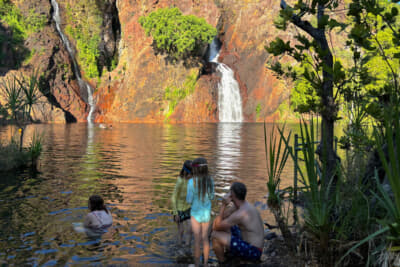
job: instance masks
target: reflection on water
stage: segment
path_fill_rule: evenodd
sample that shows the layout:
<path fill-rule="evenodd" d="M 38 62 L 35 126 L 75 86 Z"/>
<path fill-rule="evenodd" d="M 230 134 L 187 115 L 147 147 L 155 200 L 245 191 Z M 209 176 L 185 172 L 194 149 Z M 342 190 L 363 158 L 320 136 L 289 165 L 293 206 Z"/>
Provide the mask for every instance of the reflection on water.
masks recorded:
<path fill-rule="evenodd" d="M 265 196 L 267 191 L 263 131 L 263 124 L 224 124 L 151 125 L 147 124 L 116 124 L 110 130 L 84 124 L 54 125 L 32 125 L 27 128 L 25 141 L 27 145 L 34 131 L 42 133 L 44 138 L 43 149 L 39 164 L 40 173 L 34 175 L 26 171 L 21 173 L 2 175 L 0 179 L 0 263 L 19 265 L 61 265 L 98 263 L 113 264 L 172 264 L 177 262 L 178 256 L 175 244 L 176 228 L 170 215 L 170 197 L 183 161 L 201 156 L 208 160 L 211 173 L 215 179 L 217 196 L 223 194 L 233 180 L 242 180 L 248 187 L 248 200 L 257 205 L 265 221 L 273 218 L 266 209 Z M 84 234 L 74 231 L 73 227 L 82 222 L 88 211 L 87 206 L 88 197 L 93 194 L 102 195 L 112 213 L 114 222 L 109 232 L 96 239 L 89 238 Z M 292 167 L 290 163 L 283 174 L 283 187 L 291 184 Z M 9 138 L 11 127 L 2 127 L 0 131 L 1 139 Z M 218 211 L 218 198 L 213 204 L 214 211 Z"/>
<path fill-rule="evenodd" d="M 233 180 L 238 180 L 241 178 L 237 176 L 237 171 L 242 167 L 240 166 L 241 160 L 241 142 L 242 134 L 241 136 L 242 123 L 221 123 L 217 125 L 217 158 L 215 163 L 216 165 L 215 172 L 219 175 L 215 177 L 218 182 L 216 185 L 216 191 L 227 192 Z"/>

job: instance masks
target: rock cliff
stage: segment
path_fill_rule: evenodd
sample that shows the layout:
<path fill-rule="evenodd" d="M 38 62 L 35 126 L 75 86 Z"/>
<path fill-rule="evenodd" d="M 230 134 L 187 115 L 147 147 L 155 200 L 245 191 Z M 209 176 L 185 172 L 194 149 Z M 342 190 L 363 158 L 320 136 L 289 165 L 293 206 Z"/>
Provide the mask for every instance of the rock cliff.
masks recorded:
<path fill-rule="evenodd" d="M 164 55 L 156 54 L 152 47 L 152 38 L 146 35 L 138 20 L 140 16 L 146 15 L 158 8 L 176 6 L 186 15 L 191 14 L 204 18 L 207 22 L 218 29 L 218 37 L 222 44 L 219 61 L 224 63 L 234 70 L 241 92 L 245 121 L 259 121 L 275 119 L 277 106 L 288 96 L 288 91 L 281 82 L 275 79 L 265 66 L 268 55 L 264 48 L 267 40 L 273 39 L 276 33 L 272 22 L 280 7 L 272 1 L 242 0 L 151 0 L 133 1 L 111 0 L 78 0 L 85 3 L 81 8 L 90 8 L 96 1 L 97 14 L 103 18 L 100 30 L 99 56 L 96 62 L 102 77 L 89 79 L 85 78 L 95 88 L 94 96 L 96 104 L 95 122 L 218 122 L 218 84 L 220 80 L 219 74 L 205 60 L 191 64 L 175 63 L 169 62 Z M 53 8 L 48 0 L 31 0 L 21 1 L 13 1 L 25 13 L 32 9 L 47 16 L 48 22 L 41 31 L 33 34 L 25 41 L 25 46 L 31 51 L 35 51 L 29 62 L 25 62 L 19 70 L 26 71 L 39 67 L 43 72 L 41 79 L 46 104 L 41 104 L 42 114 L 36 116 L 36 120 L 62 122 L 85 121 L 88 111 L 88 106 L 72 72 L 70 59 L 56 31 L 51 17 Z M 192 93 L 175 103 L 166 97 L 167 88 L 182 88 L 191 76 L 197 79 Z M 63 29 L 76 26 L 66 14 L 66 9 L 72 0 L 58 0 L 63 20 Z M 0 34 L 7 31 L 6 25 L 1 25 Z M 6 66 L 2 73 L 10 74 Z M 76 47 L 75 39 L 70 41 Z M 13 65 L 12 60 L 6 63 Z M 0 48 L 6 50 L 6 45 Z"/>

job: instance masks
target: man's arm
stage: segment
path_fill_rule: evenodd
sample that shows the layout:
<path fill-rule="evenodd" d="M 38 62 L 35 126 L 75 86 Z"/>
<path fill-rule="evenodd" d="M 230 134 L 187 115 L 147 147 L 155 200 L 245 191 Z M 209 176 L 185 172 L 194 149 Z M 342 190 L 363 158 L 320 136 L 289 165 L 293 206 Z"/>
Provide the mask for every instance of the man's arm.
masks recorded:
<path fill-rule="evenodd" d="M 237 224 L 237 219 L 238 215 L 235 207 L 227 207 L 230 202 L 230 198 L 227 199 L 223 199 L 219 214 L 214 221 L 213 226 L 213 230 L 218 231 L 229 231 L 231 227 Z"/>
<path fill-rule="evenodd" d="M 222 219 L 224 219 L 228 217 L 234 212 L 237 210 L 237 209 L 234 204 L 235 203 L 231 202 L 225 207 L 224 213 Z"/>

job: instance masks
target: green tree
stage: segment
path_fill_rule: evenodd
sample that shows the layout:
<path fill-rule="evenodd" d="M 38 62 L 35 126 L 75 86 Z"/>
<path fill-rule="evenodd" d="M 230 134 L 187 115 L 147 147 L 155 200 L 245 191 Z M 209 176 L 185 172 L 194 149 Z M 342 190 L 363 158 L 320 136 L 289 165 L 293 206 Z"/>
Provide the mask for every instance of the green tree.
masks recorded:
<path fill-rule="evenodd" d="M 196 56 L 201 56 L 201 54 L 206 45 L 211 42 L 216 34 L 216 30 L 203 19 L 192 15 L 182 15 L 181 11 L 177 8 L 164 8 L 152 12 L 147 16 L 143 16 L 139 18 L 139 22 L 145 30 L 147 35 L 151 35 L 154 41 L 153 45 L 156 51 L 168 54 L 171 57 L 176 60 Z"/>
<path fill-rule="evenodd" d="M 279 61 L 270 67 L 279 75 L 288 78 L 297 79 L 299 75 L 306 80 L 319 99 L 318 105 L 315 110 L 322 115 L 321 135 L 322 155 L 321 160 L 327 181 L 322 181 L 326 185 L 334 175 L 336 167 L 337 158 L 334 149 L 334 124 L 338 117 L 338 102 L 337 94 L 334 95 L 335 85 L 338 88 L 345 78 L 345 74 L 341 63 L 333 58 L 332 52 L 328 43 L 327 34 L 337 27 L 345 28 L 346 25 L 341 23 L 329 16 L 329 12 L 333 12 L 338 6 L 338 1 L 314 0 L 305 2 L 301 0 L 298 0 L 293 7 L 282 0 L 280 4 L 281 8 L 278 19 L 275 26 L 283 31 L 287 30 L 288 24 L 292 24 L 297 28 L 303 30 L 298 32 L 295 37 L 296 41 L 295 45 L 291 44 L 290 41 L 285 42 L 281 38 L 277 38 L 266 47 L 267 51 L 275 56 L 288 55 L 295 59 L 300 65 L 302 72 L 299 74 L 292 66 L 284 67 Z M 314 97 L 309 99 L 313 101 Z"/>
<path fill-rule="evenodd" d="M 364 78 L 369 79 L 370 83 L 366 87 L 368 94 L 371 100 L 368 106 L 368 112 L 379 121 L 383 121 L 383 109 L 387 108 L 391 109 L 398 108 L 399 98 L 400 53 L 400 24 L 398 20 L 399 14 L 397 4 L 381 0 L 363 1 L 353 0 L 349 6 L 349 10 L 348 15 L 352 18 L 354 23 L 349 36 L 353 45 L 361 48 L 365 63 L 368 71 Z"/>

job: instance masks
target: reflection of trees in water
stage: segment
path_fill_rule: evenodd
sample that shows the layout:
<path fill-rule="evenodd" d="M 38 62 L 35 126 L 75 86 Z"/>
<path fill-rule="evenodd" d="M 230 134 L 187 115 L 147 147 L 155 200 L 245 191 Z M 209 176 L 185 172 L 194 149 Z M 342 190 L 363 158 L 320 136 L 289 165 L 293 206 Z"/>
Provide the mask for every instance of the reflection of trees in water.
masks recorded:
<path fill-rule="evenodd" d="M 71 255 L 63 255 L 62 251 L 69 246 L 70 253 L 93 255 L 80 246 L 74 247 L 79 243 L 84 243 L 88 241 L 85 235 L 81 235 L 73 232 L 71 222 L 82 221 L 87 211 L 87 201 L 90 194 L 96 193 L 104 196 L 107 202 L 122 199 L 117 186 L 112 183 L 114 177 L 102 173 L 100 168 L 112 168 L 112 162 L 103 159 L 104 154 L 110 156 L 108 152 L 102 153 L 102 145 L 96 138 L 96 132 L 85 132 L 86 125 L 76 125 L 39 125 L 35 127 L 44 134 L 44 147 L 40 162 L 40 172 L 36 175 L 26 172 L 1 176 L 0 197 L 0 213 L 1 219 L 0 240 L 0 251 L 9 251 L 7 255 L 18 255 L 9 262 L 17 264 L 27 264 L 26 259 L 30 257 L 38 257 L 36 263 L 44 264 L 46 259 L 53 258 L 58 259 L 58 264 L 67 263 Z M 113 240 L 117 240 L 120 238 L 118 234 Z M 77 161 L 82 163 L 77 165 Z"/>
<path fill-rule="evenodd" d="M 129 124 L 117 124 L 111 129 L 94 128 L 90 134 L 86 124 L 73 124 L 71 125 L 33 125 L 34 128 L 44 132 L 45 140 L 39 168 L 42 172 L 36 177 L 26 174 L 21 174 L 16 178 L 0 178 L 0 208 L 0 253 L 11 247 L 10 255 L 18 255 L 13 259 L 9 259 L 8 263 L 22 262 L 29 257 L 38 257 L 38 264 L 44 264 L 46 260 L 57 259 L 59 265 L 73 262 L 71 256 L 87 257 L 102 254 L 101 262 L 108 262 L 108 258 L 121 256 L 135 263 L 143 259 L 164 259 L 170 263 L 176 228 L 169 213 L 170 207 L 169 200 L 178 174 L 184 160 L 203 156 L 208 160 L 211 173 L 216 181 L 216 193 L 223 193 L 224 187 L 228 186 L 234 176 L 242 179 L 248 187 L 250 202 L 260 201 L 266 193 L 265 178 L 265 157 L 263 143 L 263 127 L 259 124 L 242 124 L 240 129 L 219 128 L 218 124 L 153 125 Z M 100 244 L 86 245 L 87 240 L 85 235 L 74 233 L 72 229 L 72 222 L 82 222 L 87 212 L 87 200 L 91 193 L 102 194 L 112 210 L 114 221 L 113 230 L 108 237 L 104 235 Z M 54 249 L 57 251 L 47 254 L 34 253 L 36 250 Z M 27 247 L 32 246 L 32 251 L 15 251 L 23 245 Z M 217 199 L 213 204 L 213 210 L 218 213 Z M 14 239 L 8 240 L 11 235 Z"/>

